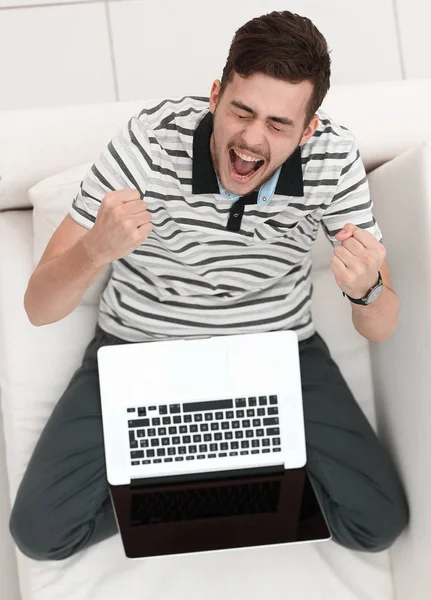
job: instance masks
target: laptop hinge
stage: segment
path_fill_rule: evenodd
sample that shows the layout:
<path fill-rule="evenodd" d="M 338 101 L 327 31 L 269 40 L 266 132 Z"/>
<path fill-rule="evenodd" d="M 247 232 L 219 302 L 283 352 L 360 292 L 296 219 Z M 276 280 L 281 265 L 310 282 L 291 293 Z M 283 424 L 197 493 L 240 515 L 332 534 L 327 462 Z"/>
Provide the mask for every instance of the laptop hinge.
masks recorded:
<path fill-rule="evenodd" d="M 174 475 L 132 479 L 131 482 L 131 487 L 136 487 L 185 483 L 187 482 L 225 480 L 259 476 L 264 476 L 283 475 L 285 470 L 284 464 L 278 464 L 269 466 L 209 472 L 198 473 L 178 474 Z"/>

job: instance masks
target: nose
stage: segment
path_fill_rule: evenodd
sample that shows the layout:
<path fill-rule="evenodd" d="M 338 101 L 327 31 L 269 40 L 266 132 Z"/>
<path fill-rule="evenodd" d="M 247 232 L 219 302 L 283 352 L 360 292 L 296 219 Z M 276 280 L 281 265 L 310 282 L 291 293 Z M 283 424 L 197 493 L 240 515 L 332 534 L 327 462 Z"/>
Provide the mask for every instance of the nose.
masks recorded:
<path fill-rule="evenodd" d="M 256 120 L 250 120 L 246 125 L 242 133 L 241 138 L 242 141 L 248 150 L 254 154 L 263 155 L 262 149 L 265 145 L 265 138 L 264 134 L 263 125 Z"/>

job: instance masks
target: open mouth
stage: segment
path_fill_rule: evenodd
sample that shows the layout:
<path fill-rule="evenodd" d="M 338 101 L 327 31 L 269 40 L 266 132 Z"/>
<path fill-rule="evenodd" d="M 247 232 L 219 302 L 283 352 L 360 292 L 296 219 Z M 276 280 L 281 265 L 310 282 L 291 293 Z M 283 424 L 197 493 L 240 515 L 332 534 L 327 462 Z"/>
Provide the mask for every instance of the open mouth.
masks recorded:
<path fill-rule="evenodd" d="M 242 183 L 246 183 L 252 179 L 260 170 L 264 164 L 266 160 L 252 161 L 247 161 L 238 156 L 233 148 L 229 150 L 230 175 L 234 180 Z"/>

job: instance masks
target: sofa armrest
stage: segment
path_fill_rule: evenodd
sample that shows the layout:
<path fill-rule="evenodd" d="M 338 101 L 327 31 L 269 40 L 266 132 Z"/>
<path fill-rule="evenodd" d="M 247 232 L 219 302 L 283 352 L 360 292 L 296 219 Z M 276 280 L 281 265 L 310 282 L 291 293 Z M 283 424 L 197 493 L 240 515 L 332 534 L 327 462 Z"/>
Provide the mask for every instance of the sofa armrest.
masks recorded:
<path fill-rule="evenodd" d="M 404 153 L 372 172 L 368 176 L 375 217 L 381 228 L 394 289 L 400 299 L 400 316 L 397 330 L 386 342 L 371 345 L 371 352 L 378 432 L 383 442 L 388 446 L 405 486 L 410 506 L 410 524 L 390 550 L 397 600 L 424 600 L 429 597 L 431 586 L 431 571 L 428 566 L 431 553 L 431 521 L 429 509 L 429 500 L 431 496 L 431 404 L 429 391 L 431 376 L 431 141 Z"/>

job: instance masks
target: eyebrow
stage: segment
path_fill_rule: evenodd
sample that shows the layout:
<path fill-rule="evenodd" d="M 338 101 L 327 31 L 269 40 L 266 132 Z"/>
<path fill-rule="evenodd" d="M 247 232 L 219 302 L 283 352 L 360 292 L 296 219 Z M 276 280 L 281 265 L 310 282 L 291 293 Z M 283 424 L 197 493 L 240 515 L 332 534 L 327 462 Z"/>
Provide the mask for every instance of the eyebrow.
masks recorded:
<path fill-rule="evenodd" d="M 290 118 L 286 118 L 273 116 L 268 116 L 267 118 L 272 121 L 286 125 L 294 128 L 294 122 Z M 236 101 L 231 101 L 231 105 L 235 107 L 250 113 L 254 116 L 258 115 L 253 109 L 247 106 L 240 102 Z"/>

